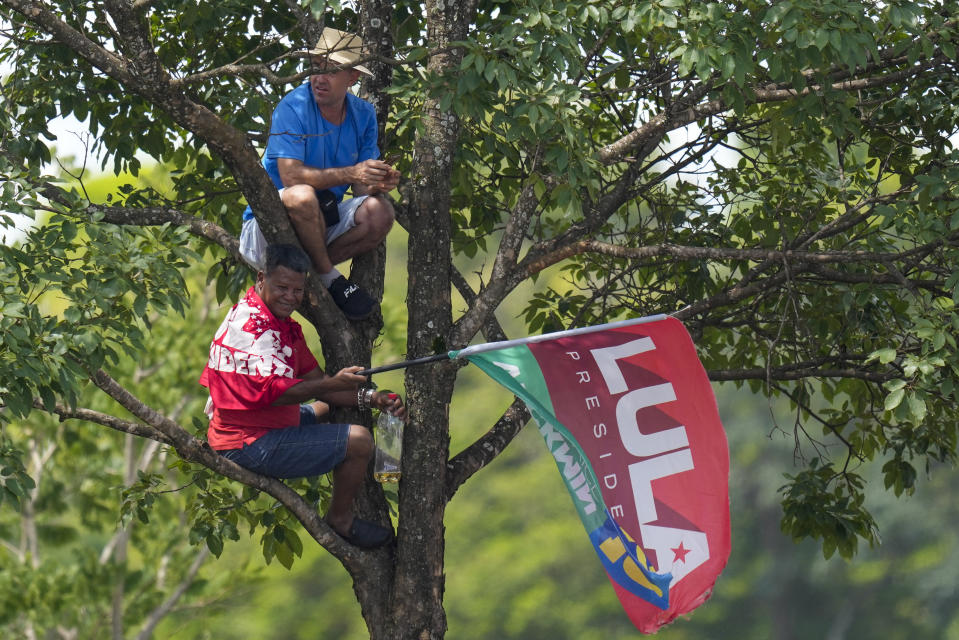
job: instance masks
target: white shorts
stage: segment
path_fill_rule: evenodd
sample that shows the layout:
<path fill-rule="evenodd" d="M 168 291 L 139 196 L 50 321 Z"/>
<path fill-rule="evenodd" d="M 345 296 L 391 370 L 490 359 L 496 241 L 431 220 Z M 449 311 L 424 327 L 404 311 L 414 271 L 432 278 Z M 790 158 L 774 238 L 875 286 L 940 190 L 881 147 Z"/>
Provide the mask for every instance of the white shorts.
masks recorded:
<path fill-rule="evenodd" d="M 267 244 L 255 218 L 251 218 L 243 222 L 239 243 L 239 251 L 246 262 L 258 270 L 262 270 L 265 266 L 265 252 Z M 352 228 L 356 226 L 355 213 L 358 208 L 368 196 L 364 195 L 342 201 L 338 204 L 339 220 L 336 225 L 326 229 L 326 241 L 328 245 Z"/>

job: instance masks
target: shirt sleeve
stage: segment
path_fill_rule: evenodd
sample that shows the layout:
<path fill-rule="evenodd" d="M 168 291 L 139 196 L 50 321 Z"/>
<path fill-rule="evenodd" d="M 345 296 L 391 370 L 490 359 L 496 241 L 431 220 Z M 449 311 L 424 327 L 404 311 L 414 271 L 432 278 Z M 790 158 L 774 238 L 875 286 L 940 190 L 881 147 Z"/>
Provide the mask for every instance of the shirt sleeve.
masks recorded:
<path fill-rule="evenodd" d="M 282 100 L 274 111 L 265 155 L 269 158 L 290 158 L 305 161 L 306 157 L 306 130 L 300 116 L 296 111 L 292 100 Z"/>

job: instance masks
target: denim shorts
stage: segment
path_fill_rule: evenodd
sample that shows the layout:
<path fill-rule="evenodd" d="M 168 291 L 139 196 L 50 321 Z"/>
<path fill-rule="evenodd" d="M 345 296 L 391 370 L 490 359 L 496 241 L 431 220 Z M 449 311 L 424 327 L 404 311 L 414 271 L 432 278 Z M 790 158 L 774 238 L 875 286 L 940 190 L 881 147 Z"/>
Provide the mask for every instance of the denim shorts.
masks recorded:
<path fill-rule="evenodd" d="M 300 408 L 300 425 L 271 430 L 253 442 L 238 449 L 219 451 L 221 455 L 254 472 L 276 478 L 295 478 L 316 476 L 328 473 L 345 459 L 350 425 L 346 424 L 317 423 L 311 406 L 303 404 Z"/>

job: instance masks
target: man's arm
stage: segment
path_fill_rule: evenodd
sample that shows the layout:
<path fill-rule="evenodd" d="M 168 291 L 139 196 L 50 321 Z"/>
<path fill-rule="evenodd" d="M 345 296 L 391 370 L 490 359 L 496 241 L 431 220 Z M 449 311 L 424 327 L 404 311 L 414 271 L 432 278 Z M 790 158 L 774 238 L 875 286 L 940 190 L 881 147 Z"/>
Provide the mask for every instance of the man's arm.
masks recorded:
<path fill-rule="evenodd" d="M 316 399 L 334 406 L 357 407 L 357 393 L 360 384 L 368 379 L 364 376 L 356 375 L 356 371 L 362 370 L 361 366 L 351 366 L 343 369 L 332 377 L 328 376 L 320 367 L 316 367 L 304 376 L 301 382 L 291 387 L 272 403 L 278 405 L 298 404 Z M 370 401 L 371 407 L 387 411 L 405 420 L 407 413 L 403 400 L 398 395 L 375 391 Z"/>
<path fill-rule="evenodd" d="M 285 405 L 296 404 L 317 399 L 339 406 L 356 406 L 356 396 L 358 387 L 368 379 L 354 372 L 364 369 L 358 365 L 342 369 L 332 377 L 328 376 L 318 367 L 306 374 L 301 381 L 288 389 L 274 401 L 274 405 Z"/>
<path fill-rule="evenodd" d="M 318 190 L 328 189 L 332 187 L 352 183 L 354 195 L 370 195 L 387 192 L 395 188 L 399 181 L 400 174 L 389 165 L 379 160 L 372 159 L 364 161 L 352 166 L 322 169 L 306 165 L 300 160 L 289 158 L 277 158 L 277 169 L 284 187 L 302 184 L 306 184 Z"/>
<path fill-rule="evenodd" d="M 274 405 L 298 404 L 315 399 L 323 401 L 330 405 L 350 407 L 357 406 L 357 393 L 360 383 L 365 382 L 367 377 L 356 375 L 354 371 L 363 370 L 358 365 L 341 370 L 333 377 L 326 375 L 320 367 L 316 367 L 303 377 L 302 381 L 289 389 L 275 401 Z M 387 411 L 405 420 L 408 413 L 402 399 L 398 395 L 375 391 L 371 399 L 371 407 Z"/>

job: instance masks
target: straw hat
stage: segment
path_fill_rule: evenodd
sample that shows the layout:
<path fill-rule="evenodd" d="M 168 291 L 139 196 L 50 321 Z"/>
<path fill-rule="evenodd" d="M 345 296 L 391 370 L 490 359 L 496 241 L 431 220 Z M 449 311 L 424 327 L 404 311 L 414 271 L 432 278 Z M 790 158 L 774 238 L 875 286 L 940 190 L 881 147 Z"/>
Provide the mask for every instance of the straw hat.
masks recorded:
<path fill-rule="evenodd" d="M 354 63 L 364 57 L 364 47 L 362 39 L 358 36 L 332 28 L 324 28 L 320 38 L 314 49 L 309 50 L 308 54 L 323 56 L 336 63 L 353 68 L 369 76 L 374 76 L 368 68 Z"/>

